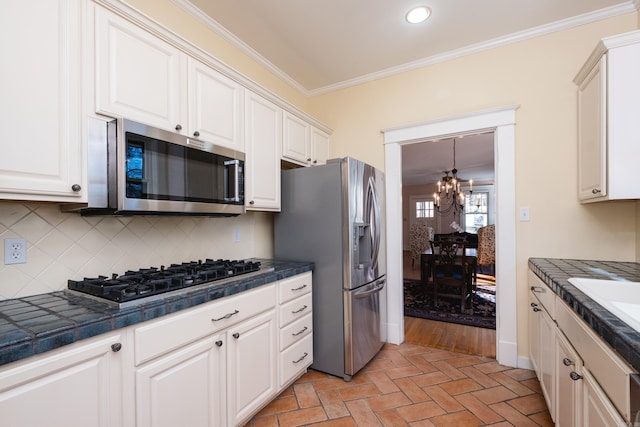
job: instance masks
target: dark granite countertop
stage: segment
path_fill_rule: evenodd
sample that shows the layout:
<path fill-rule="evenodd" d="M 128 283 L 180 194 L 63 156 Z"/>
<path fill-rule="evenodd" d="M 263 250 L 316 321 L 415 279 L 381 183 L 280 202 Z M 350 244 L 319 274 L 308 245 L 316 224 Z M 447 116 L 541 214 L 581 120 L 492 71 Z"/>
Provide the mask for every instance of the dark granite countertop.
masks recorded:
<path fill-rule="evenodd" d="M 592 329 L 599 336 L 638 372 L 640 372 L 640 334 L 621 320 L 570 283 L 568 279 L 573 277 L 612 280 L 626 280 L 634 282 L 640 282 L 640 263 L 629 262 L 597 261 L 541 258 L 529 258 L 529 268 L 573 309 Z"/>
<path fill-rule="evenodd" d="M 122 309 L 88 298 L 60 291 L 7 300 L 0 301 L 0 365 L 6 364 L 67 345 L 88 338 L 166 315 L 217 299 L 235 294 L 312 270 L 315 267 L 313 263 L 257 259 L 265 267 L 273 266 L 273 271 L 267 272 L 249 277 L 240 276 L 235 280 L 221 284 L 214 282 L 205 286 L 201 285 L 194 288 L 185 288 L 182 293 L 135 306 Z"/>

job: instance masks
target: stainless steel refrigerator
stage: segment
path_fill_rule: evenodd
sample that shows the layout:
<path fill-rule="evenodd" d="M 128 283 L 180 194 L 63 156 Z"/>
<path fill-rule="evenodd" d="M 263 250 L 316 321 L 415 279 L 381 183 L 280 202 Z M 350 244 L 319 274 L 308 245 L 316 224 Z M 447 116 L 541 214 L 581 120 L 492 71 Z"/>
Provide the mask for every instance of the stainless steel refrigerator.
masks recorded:
<path fill-rule="evenodd" d="M 314 361 L 311 368 L 350 380 L 352 376 L 368 363 L 382 347 L 381 330 L 381 296 L 386 280 L 383 228 L 384 174 L 373 167 L 353 158 L 331 159 L 324 165 L 282 171 L 282 210 L 274 216 L 275 258 L 315 262 L 312 288 L 313 310 Z"/>

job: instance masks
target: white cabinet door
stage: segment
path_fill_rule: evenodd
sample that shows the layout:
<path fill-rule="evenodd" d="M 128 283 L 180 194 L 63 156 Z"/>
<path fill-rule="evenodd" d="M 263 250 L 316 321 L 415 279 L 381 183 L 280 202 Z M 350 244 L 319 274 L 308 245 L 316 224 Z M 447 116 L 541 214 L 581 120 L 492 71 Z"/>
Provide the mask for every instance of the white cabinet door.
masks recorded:
<path fill-rule="evenodd" d="M 122 334 L 114 333 L 90 340 L 86 343 L 72 344 L 69 349 L 60 349 L 24 362 L 5 366 L 0 371 L 0 423 L 4 426 L 40 426 L 57 427 L 116 426 L 131 425 L 123 418 L 122 401 L 130 397 L 123 385 L 123 361 L 132 351 L 122 340 Z M 112 346 L 120 344 L 123 346 L 120 351 L 113 351 Z"/>
<path fill-rule="evenodd" d="M 583 371 L 583 398 L 582 425 L 592 427 L 618 427 L 627 425 L 598 384 L 586 367 Z"/>
<path fill-rule="evenodd" d="M 245 143 L 246 147 L 245 176 L 245 197 L 247 210 L 253 210 L 280 211 L 281 205 L 280 165 L 282 136 L 282 109 L 269 101 L 250 91 L 246 91 L 245 112 Z"/>
<path fill-rule="evenodd" d="M 189 104 L 189 131 L 190 135 L 206 141 L 244 152 L 244 145 L 242 136 L 243 114 L 242 104 L 243 100 L 243 89 L 241 85 L 217 72 L 199 61 L 189 58 L 188 94 Z"/>
<path fill-rule="evenodd" d="M 640 199 L 640 188 L 637 184 L 640 179 L 640 171 L 637 166 L 637 160 L 640 156 L 640 146 L 637 142 L 640 137 L 640 78 L 640 30 L 602 39 L 574 80 L 578 84 L 579 114 L 579 199 L 584 202 L 631 199 Z"/>
<path fill-rule="evenodd" d="M 100 7 L 96 7 L 95 27 L 96 35 L 96 111 L 110 116 L 123 117 L 167 130 L 178 131 L 186 130 L 186 55 L 177 49 L 130 22 Z"/>
<path fill-rule="evenodd" d="M 198 427 L 216 427 L 224 425 L 224 400 L 226 395 L 225 358 L 225 334 L 210 336 L 166 355 L 136 370 L 137 427 L 171 427 L 181 425 Z"/>
<path fill-rule="evenodd" d="M 529 346 L 530 360 L 537 377 L 541 381 L 541 367 L 540 360 L 541 356 L 540 345 L 540 313 L 543 309 L 538 300 L 530 293 L 529 296 L 529 303 L 530 305 L 528 313 L 529 333 Z"/>
<path fill-rule="evenodd" d="M 329 158 L 330 142 L 330 138 L 328 134 L 312 126 L 311 131 L 311 151 L 312 149 L 311 157 L 312 161 L 311 162 L 312 165 L 321 165 L 326 164 L 327 159 Z"/>
<path fill-rule="evenodd" d="M 578 91 L 579 107 L 579 144 L 578 148 L 579 156 L 579 200 L 586 200 L 607 196 L 606 166 L 607 162 L 606 137 L 606 57 L 603 57 L 589 74 L 580 86 Z"/>
<path fill-rule="evenodd" d="M 556 332 L 554 323 L 542 304 L 534 295 L 532 290 L 529 295 L 530 301 L 530 314 L 529 318 L 530 338 L 530 352 L 531 360 L 540 383 L 551 416 L 555 421 L 555 365 L 556 361 L 555 350 L 555 338 Z"/>
<path fill-rule="evenodd" d="M 310 125 L 300 118 L 285 111 L 283 118 L 284 123 L 283 138 L 282 157 L 307 165 L 311 163 L 310 132 Z"/>
<path fill-rule="evenodd" d="M 4 58 L 0 71 L 2 90 L 0 101 L 3 122 L 0 132 L 0 198 L 12 199 L 69 202 L 86 202 L 86 166 L 84 140 L 86 125 L 83 119 L 82 35 L 83 2 L 79 0 L 24 0 L 4 3 L 0 17 L 0 50 Z"/>
<path fill-rule="evenodd" d="M 562 333 L 558 330 L 556 336 L 557 351 L 556 356 L 556 374 L 557 378 L 556 401 L 556 427 L 582 427 L 581 416 L 582 404 L 582 361 Z"/>
<path fill-rule="evenodd" d="M 277 376 L 277 331 L 275 310 L 271 310 L 250 320 L 237 325 L 229 329 L 227 333 L 227 343 L 228 407 L 229 425 L 237 425 L 248 420 L 253 413 L 274 397 L 278 391 Z"/>

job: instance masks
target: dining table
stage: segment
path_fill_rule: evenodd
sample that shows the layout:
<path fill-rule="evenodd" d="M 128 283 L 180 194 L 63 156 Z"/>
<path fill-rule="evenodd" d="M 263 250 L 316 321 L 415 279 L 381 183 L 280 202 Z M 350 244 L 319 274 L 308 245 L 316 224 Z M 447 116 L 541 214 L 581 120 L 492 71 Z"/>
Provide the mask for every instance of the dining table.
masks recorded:
<path fill-rule="evenodd" d="M 469 294 L 473 288 L 473 284 L 476 283 L 477 275 L 477 248 L 465 248 L 464 255 L 459 253 L 458 257 L 464 257 L 467 265 L 469 265 L 470 269 L 467 282 L 467 290 Z M 420 261 L 420 277 L 421 283 L 425 286 L 429 284 L 429 280 L 432 280 L 431 273 L 432 275 L 433 260 L 434 256 L 431 248 L 429 247 L 421 254 Z M 460 259 L 460 260 L 462 264 L 462 259 Z"/>

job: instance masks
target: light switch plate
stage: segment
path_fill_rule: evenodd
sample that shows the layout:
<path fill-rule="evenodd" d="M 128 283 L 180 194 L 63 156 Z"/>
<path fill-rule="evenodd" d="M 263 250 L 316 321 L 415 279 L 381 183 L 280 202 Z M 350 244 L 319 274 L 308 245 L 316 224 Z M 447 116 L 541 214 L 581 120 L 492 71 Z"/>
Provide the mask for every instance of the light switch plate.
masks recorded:
<path fill-rule="evenodd" d="M 521 207 L 520 210 L 520 221 L 523 222 L 530 221 L 530 211 L 529 207 Z"/>

